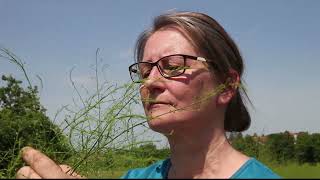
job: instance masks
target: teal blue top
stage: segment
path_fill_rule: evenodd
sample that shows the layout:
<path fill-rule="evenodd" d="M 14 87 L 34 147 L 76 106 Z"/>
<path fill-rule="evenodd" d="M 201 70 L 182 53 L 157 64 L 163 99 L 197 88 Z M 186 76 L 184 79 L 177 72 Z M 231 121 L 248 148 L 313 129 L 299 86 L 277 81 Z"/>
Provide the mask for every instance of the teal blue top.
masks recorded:
<path fill-rule="evenodd" d="M 143 179 L 147 178 L 160 179 L 167 179 L 167 177 L 171 164 L 170 159 L 165 159 L 167 160 L 162 160 L 155 163 L 145 168 L 141 168 L 133 169 L 130 170 L 124 175 L 120 178 L 129 179 Z M 250 158 L 247 162 L 238 169 L 231 177 L 231 179 L 235 179 L 240 178 L 238 179 L 249 178 L 272 178 L 277 179 L 281 177 L 276 174 L 270 169 L 260 162 L 254 158 Z"/>

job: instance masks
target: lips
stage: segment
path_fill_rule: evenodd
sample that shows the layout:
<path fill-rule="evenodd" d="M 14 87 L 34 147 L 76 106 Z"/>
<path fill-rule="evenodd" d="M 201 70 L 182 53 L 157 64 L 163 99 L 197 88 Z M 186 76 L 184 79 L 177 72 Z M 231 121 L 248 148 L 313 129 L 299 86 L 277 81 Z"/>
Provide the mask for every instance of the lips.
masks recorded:
<path fill-rule="evenodd" d="M 163 102 L 154 102 L 147 105 L 147 110 L 149 110 L 153 108 L 160 107 L 162 105 L 168 105 L 173 106 L 169 103 Z"/>

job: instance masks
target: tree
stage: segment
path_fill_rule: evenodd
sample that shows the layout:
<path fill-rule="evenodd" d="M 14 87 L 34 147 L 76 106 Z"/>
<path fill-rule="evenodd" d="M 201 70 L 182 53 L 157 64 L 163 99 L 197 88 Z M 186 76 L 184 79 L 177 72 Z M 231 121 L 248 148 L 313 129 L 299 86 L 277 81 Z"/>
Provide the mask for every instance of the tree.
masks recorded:
<path fill-rule="evenodd" d="M 51 157 L 57 160 L 61 160 L 66 157 L 71 153 L 71 149 L 68 145 L 67 140 L 58 127 L 52 123 L 48 117 L 45 114 L 46 109 L 40 104 L 37 87 L 28 87 L 25 89 L 21 87 L 22 83 L 11 76 L 2 75 L 2 80 L 6 83 L 6 87 L 0 87 L 0 163 L 0 170 L 8 177 L 13 176 L 17 168 L 22 163 L 18 155 L 21 148 L 25 146 L 29 145 L 46 152 Z"/>
<path fill-rule="evenodd" d="M 244 152 L 246 147 L 245 146 L 244 140 L 243 136 L 241 132 L 231 132 L 229 137 L 228 139 L 230 143 L 231 143 L 234 148 L 242 152 Z"/>
<path fill-rule="evenodd" d="M 245 145 L 246 147 L 244 153 L 251 157 L 259 158 L 259 155 L 260 145 L 256 137 L 256 140 L 255 137 L 257 136 L 254 136 L 246 135 L 244 139 Z"/>
<path fill-rule="evenodd" d="M 294 157 L 294 137 L 287 131 L 283 132 L 285 133 L 281 133 L 268 135 L 267 146 L 269 150 L 272 155 L 271 157 L 279 163 L 289 161 L 287 160 L 292 160 Z"/>
<path fill-rule="evenodd" d="M 312 134 L 312 140 L 314 148 L 314 154 L 315 162 L 320 162 L 320 133 L 316 133 Z"/>
<path fill-rule="evenodd" d="M 296 144 L 296 156 L 299 163 L 315 163 L 316 161 L 316 159 L 315 154 L 316 156 L 315 150 L 316 150 L 314 145 L 313 138 L 310 134 L 306 132 L 304 133 L 299 133 L 297 137 Z"/>

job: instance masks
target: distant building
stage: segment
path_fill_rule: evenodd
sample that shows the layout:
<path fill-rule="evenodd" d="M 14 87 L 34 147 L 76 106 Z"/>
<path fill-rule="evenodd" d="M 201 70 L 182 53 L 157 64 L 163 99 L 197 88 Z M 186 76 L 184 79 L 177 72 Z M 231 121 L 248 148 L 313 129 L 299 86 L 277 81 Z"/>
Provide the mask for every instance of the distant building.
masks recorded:
<path fill-rule="evenodd" d="M 270 135 L 272 134 L 267 135 L 264 135 L 258 136 L 256 133 L 252 136 L 255 141 L 261 144 L 265 144 L 267 142 L 268 138 L 269 135 Z M 294 139 L 294 143 L 296 142 L 297 138 L 300 134 L 306 133 L 308 132 L 295 132 L 285 131 L 288 132 L 291 137 L 292 135 Z"/>
<path fill-rule="evenodd" d="M 290 135 L 294 137 L 294 142 L 296 142 L 297 138 L 297 137 L 301 132 L 294 133 L 290 132 L 289 133 Z"/>

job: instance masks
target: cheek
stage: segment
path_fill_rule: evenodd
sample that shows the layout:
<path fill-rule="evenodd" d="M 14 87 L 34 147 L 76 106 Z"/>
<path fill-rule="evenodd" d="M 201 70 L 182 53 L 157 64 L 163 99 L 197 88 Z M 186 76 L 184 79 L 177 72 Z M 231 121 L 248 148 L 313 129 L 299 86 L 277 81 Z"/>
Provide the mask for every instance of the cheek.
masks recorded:
<path fill-rule="evenodd" d="M 149 99 L 150 95 L 150 93 L 148 89 L 143 86 L 141 86 L 139 90 L 140 90 L 141 103 L 142 101 L 143 106 L 145 106 Z"/>
<path fill-rule="evenodd" d="M 193 112 L 195 111 L 197 112 L 208 106 L 211 106 L 212 103 L 215 102 L 216 93 L 215 90 L 213 82 L 212 84 L 212 79 L 208 78 L 198 78 L 200 79 L 195 79 L 187 86 L 178 88 L 172 91 L 174 95 L 177 99 L 177 108 L 181 108 L 181 109 Z"/>
<path fill-rule="evenodd" d="M 186 105 L 190 105 L 198 102 L 196 101 L 201 98 L 203 93 L 203 82 L 199 80 L 195 81 L 194 81 L 189 84 L 185 84 L 182 86 L 177 87 L 172 89 L 172 93 L 176 98 L 178 103 L 177 106 Z"/>

